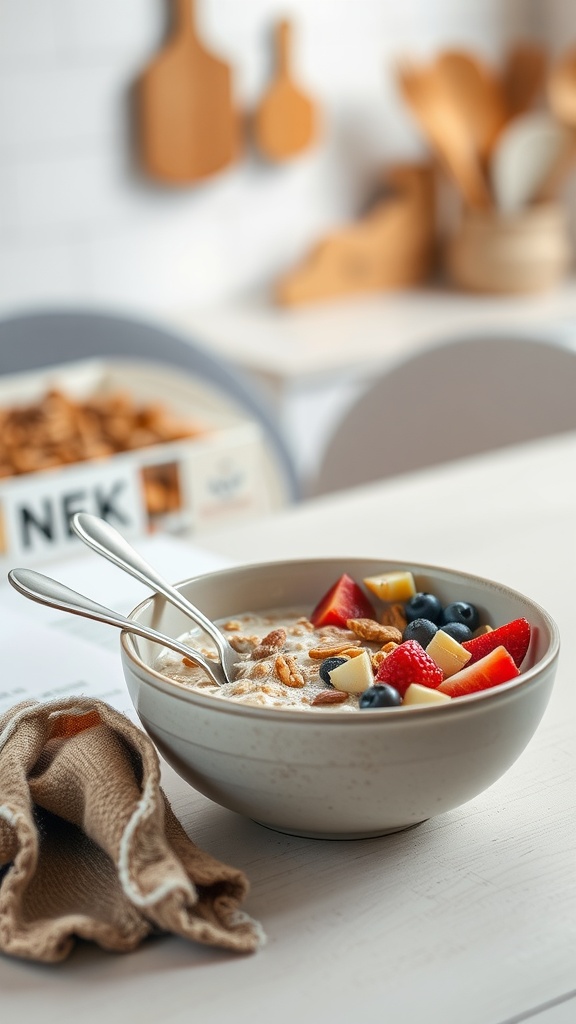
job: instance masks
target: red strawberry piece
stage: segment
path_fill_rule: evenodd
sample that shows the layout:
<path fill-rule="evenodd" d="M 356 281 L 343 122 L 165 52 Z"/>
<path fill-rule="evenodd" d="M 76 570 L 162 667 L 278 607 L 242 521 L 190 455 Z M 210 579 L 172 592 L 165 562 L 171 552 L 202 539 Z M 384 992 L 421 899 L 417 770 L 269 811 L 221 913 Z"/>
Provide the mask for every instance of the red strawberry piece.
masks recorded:
<path fill-rule="evenodd" d="M 438 690 L 454 698 L 496 686 L 518 676 L 520 672 L 512 657 L 504 647 L 499 646 L 478 661 L 468 665 L 440 684 Z"/>
<path fill-rule="evenodd" d="M 463 642 L 462 646 L 472 654 L 469 665 L 476 662 L 499 646 L 504 646 L 519 668 L 525 656 L 530 642 L 531 630 L 530 624 L 526 618 L 520 617 L 487 633 Z"/>
<path fill-rule="evenodd" d="M 416 640 L 407 640 L 394 649 L 379 665 L 375 679 L 376 683 L 385 683 L 395 688 L 403 697 L 409 685 L 413 683 L 418 683 L 433 689 L 438 688 L 444 678 L 444 673 Z"/>
<path fill-rule="evenodd" d="M 343 574 L 322 598 L 312 612 L 310 619 L 315 627 L 330 625 L 335 625 L 345 628 L 349 618 L 376 618 L 374 607 L 358 584 L 348 574 Z"/>

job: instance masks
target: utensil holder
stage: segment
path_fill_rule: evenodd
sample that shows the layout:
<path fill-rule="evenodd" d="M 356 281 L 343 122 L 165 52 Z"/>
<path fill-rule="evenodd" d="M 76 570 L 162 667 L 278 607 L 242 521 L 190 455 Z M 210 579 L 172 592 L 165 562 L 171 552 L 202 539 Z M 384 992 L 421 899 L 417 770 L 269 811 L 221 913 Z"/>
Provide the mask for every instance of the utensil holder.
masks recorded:
<path fill-rule="evenodd" d="M 496 211 L 464 210 L 459 225 L 446 244 L 444 256 L 445 267 L 451 282 L 461 289 L 475 292 L 508 294 L 538 292 L 553 287 L 565 276 L 572 261 L 572 249 L 565 210 L 560 204 L 536 204 L 514 214 L 503 214 Z"/>

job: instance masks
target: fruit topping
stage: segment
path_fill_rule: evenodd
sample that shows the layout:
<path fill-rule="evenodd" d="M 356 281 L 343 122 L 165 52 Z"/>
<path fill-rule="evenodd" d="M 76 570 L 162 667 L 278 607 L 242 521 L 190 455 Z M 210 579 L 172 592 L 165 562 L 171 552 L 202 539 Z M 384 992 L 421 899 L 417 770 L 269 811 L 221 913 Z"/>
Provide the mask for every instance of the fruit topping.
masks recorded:
<path fill-rule="evenodd" d="M 376 684 L 371 686 L 360 695 L 359 702 L 360 709 L 398 706 L 403 703 L 402 698 L 398 691 L 393 687 L 387 684 Z"/>
<path fill-rule="evenodd" d="M 437 689 L 432 689 L 413 682 L 408 688 L 402 701 L 403 705 L 428 704 L 443 704 L 448 702 L 452 699 L 449 695 L 441 692 Z"/>
<path fill-rule="evenodd" d="M 437 688 L 444 678 L 443 672 L 416 640 L 407 640 L 394 649 L 379 665 L 376 676 L 376 683 L 387 683 L 395 688 L 403 697 L 410 683 L 418 683 L 433 688 Z"/>
<path fill-rule="evenodd" d="M 335 689 L 349 693 L 359 694 L 374 684 L 374 678 L 371 661 L 368 650 L 364 649 L 360 655 L 349 659 L 329 672 L 330 682 Z"/>
<path fill-rule="evenodd" d="M 310 617 L 312 624 L 317 627 L 328 625 L 335 625 L 345 628 L 347 620 L 359 618 L 375 618 L 375 611 L 370 601 L 356 582 L 347 574 L 343 574 L 321 599 L 314 609 Z"/>
<path fill-rule="evenodd" d="M 345 663 L 348 659 L 343 657 L 329 657 L 324 659 L 319 668 L 319 676 L 326 685 L 331 685 L 330 674 L 331 671 L 340 665 Z"/>
<path fill-rule="evenodd" d="M 403 641 L 410 640 L 414 640 L 420 644 L 423 648 L 426 648 L 437 631 L 438 628 L 436 624 L 430 620 L 425 618 L 417 618 L 408 623 L 403 632 L 402 637 Z"/>
<path fill-rule="evenodd" d="M 439 600 L 435 595 L 424 592 L 418 592 L 405 604 L 405 614 L 408 622 L 418 618 L 425 618 L 439 625 L 442 615 L 442 606 Z"/>
<path fill-rule="evenodd" d="M 457 622 L 450 622 L 445 624 L 441 627 L 444 632 L 461 644 L 472 638 L 472 631 L 468 626 L 463 623 Z"/>
<path fill-rule="evenodd" d="M 513 659 L 516 665 L 520 667 L 528 649 L 531 633 L 531 628 L 527 619 L 520 617 L 508 623 L 467 641 L 463 645 L 471 654 L 470 664 L 476 662 L 498 646 L 504 646 Z"/>
<path fill-rule="evenodd" d="M 366 587 L 381 600 L 387 602 L 407 602 L 417 591 L 412 573 L 408 571 L 395 571 L 371 577 L 367 577 L 363 581 Z"/>
<path fill-rule="evenodd" d="M 480 622 L 478 611 L 474 605 L 464 601 L 456 601 L 444 608 L 441 623 L 446 624 L 452 622 L 462 623 L 468 626 L 472 632 L 477 628 Z"/>
<path fill-rule="evenodd" d="M 475 663 L 469 664 L 452 677 L 446 680 L 437 687 L 440 691 L 452 697 L 458 697 L 493 687 L 513 679 L 520 674 L 519 670 L 512 657 L 503 646 L 499 646 Z"/>
<path fill-rule="evenodd" d="M 470 660 L 470 653 L 456 640 L 441 628 L 436 633 L 427 647 L 426 652 L 441 669 L 445 677 L 450 677 L 463 668 Z"/>

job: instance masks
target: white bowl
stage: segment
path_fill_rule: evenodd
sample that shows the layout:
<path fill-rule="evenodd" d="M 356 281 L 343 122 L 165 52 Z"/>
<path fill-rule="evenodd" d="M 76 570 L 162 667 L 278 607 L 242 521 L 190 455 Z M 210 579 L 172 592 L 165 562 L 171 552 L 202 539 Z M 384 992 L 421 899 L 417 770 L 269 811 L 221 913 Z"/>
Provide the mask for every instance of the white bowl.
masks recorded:
<path fill-rule="evenodd" d="M 245 613 L 300 605 L 308 610 L 344 571 L 360 583 L 365 576 L 397 569 L 412 570 L 419 589 L 435 593 L 443 603 L 466 599 L 477 605 L 483 622 L 499 625 L 524 615 L 532 625 L 533 637 L 521 676 L 509 683 L 441 705 L 392 708 L 341 713 L 294 711 L 249 706 L 193 692 L 167 679 L 152 667 L 160 648 L 123 632 L 121 646 L 123 667 L 131 698 L 142 724 L 168 762 L 192 786 L 221 805 L 282 832 L 309 837 L 351 839 L 376 836 L 404 829 L 458 806 L 484 791 L 514 763 L 532 736 L 547 706 L 557 666 L 560 639 L 555 623 L 541 607 L 519 593 L 482 578 L 431 566 L 365 559 L 326 559 L 270 563 L 233 568 L 184 581 L 177 586 L 214 621 Z M 190 629 L 189 619 L 158 595 L 141 603 L 130 616 L 175 637 Z"/>

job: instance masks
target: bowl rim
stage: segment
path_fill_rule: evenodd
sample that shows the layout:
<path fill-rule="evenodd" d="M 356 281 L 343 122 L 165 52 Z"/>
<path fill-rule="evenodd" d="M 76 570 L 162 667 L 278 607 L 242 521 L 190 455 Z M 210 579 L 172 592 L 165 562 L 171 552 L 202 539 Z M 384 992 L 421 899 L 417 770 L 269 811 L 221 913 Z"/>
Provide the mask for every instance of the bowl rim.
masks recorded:
<path fill-rule="evenodd" d="M 304 711 L 254 705 L 242 703 L 189 689 L 170 679 L 146 663 L 138 653 L 134 644 L 135 635 L 123 630 L 120 635 L 122 657 L 137 667 L 140 682 L 170 697 L 217 712 L 288 723 L 299 722 L 306 727 L 317 726 L 319 722 L 333 725 L 379 723 L 410 719 L 414 722 L 418 716 L 441 716 L 449 713 L 451 717 L 481 704 L 488 704 L 515 696 L 517 691 L 529 688 L 538 682 L 541 672 L 549 667 L 558 659 L 560 648 L 560 633 L 556 622 L 543 606 L 520 592 L 491 578 L 436 564 L 370 556 L 366 557 L 337 555 L 314 558 L 295 558 L 248 563 L 238 563 L 222 569 L 201 573 L 181 580 L 174 584 L 177 589 L 208 577 L 215 577 L 298 564 L 303 566 L 324 565 L 341 562 L 383 563 L 421 574 L 443 573 L 462 580 L 473 580 L 482 585 L 528 604 L 543 618 L 550 632 L 550 643 L 546 654 L 532 667 L 514 679 L 491 688 L 458 697 L 457 701 L 440 704 L 403 706 L 375 709 L 371 708 L 366 715 L 353 711 L 341 711 L 326 715 L 308 714 Z M 145 598 L 129 612 L 127 618 L 135 618 L 160 595 L 152 594 Z"/>

